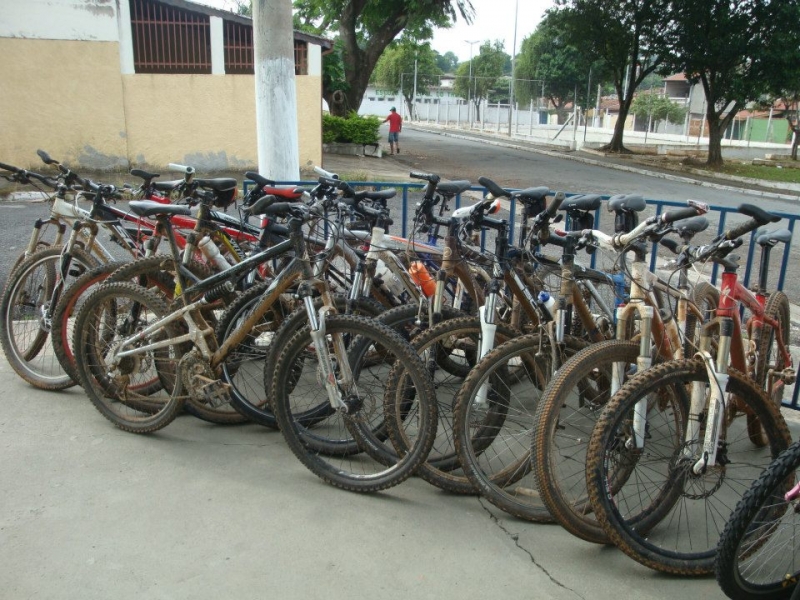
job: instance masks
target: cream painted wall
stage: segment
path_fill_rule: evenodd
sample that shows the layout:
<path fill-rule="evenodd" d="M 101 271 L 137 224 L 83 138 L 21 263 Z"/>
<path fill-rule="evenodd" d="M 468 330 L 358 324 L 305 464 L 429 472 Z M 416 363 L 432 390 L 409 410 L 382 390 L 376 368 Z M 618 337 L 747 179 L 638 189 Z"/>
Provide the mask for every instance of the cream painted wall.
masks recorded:
<path fill-rule="evenodd" d="M 124 98 L 131 163 L 161 168 L 171 161 L 194 166 L 200 170 L 242 170 L 255 168 L 257 164 L 255 121 L 254 77 L 250 75 L 153 75 L 139 74 L 123 76 Z M 301 168 L 307 164 L 321 164 L 322 154 L 321 140 L 320 77 L 302 76 L 297 78 L 298 128 Z"/>
<path fill-rule="evenodd" d="M 0 161 L 41 171 L 46 170 L 35 153 L 38 148 L 46 150 L 55 158 L 68 164 L 96 168 L 127 167 L 127 145 L 119 64 L 118 44 L 114 42 L 91 42 L 0 38 L 0 128 Z"/>
<path fill-rule="evenodd" d="M 74 166 L 97 169 L 120 168 L 148 165 L 162 170 L 168 162 L 181 162 L 205 170 L 220 169 L 241 171 L 257 166 L 255 136 L 254 77 L 246 75 L 120 75 L 119 45 L 114 42 L 97 42 L 0 38 L 0 149 L 0 162 L 41 169 L 42 164 L 34 152 L 41 147 L 56 158 Z M 298 123 L 301 167 L 322 162 L 321 129 L 321 76 L 298 76 L 297 81 Z"/>

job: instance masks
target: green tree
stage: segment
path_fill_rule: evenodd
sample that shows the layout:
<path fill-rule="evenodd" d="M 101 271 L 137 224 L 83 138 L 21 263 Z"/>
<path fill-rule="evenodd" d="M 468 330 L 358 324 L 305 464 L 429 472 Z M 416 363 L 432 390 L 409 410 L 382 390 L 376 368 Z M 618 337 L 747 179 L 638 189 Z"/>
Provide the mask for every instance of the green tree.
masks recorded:
<path fill-rule="evenodd" d="M 604 75 L 599 62 L 593 66 L 594 58 L 581 50 L 581 46 L 571 45 L 566 34 L 563 12 L 549 10 L 532 34 L 523 40 L 515 65 L 516 80 L 515 96 L 522 105 L 540 97 L 543 81 L 545 97 L 554 107 L 559 117 L 559 122 L 563 122 L 566 114 L 565 106 L 569 102 L 573 101 L 577 90 L 579 104 L 586 106 L 587 82 L 591 68 L 593 81 L 599 83 Z"/>
<path fill-rule="evenodd" d="M 497 85 L 499 79 L 503 74 L 503 69 L 507 55 L 504 51 L 504 43 L 498 40 L 493 43 L 486 41 L 481 46 L 478 55 L 472 58 L 471 78 L 470 74 L 470 61 L 461 63 L 456 71 L 456 77 L 454 85 L 454 91 L 458 96 L 471 101 L 474 105 L 476 120 L 480 120 L 479 108 L 482 101 L 488 98 L 489 94 Z"/>
<path fill-rule="evenodd" d="M 800 58 L 800 0 L 739 0 L 735 3 L 724 0 L 675 0 L 672 16 L 677 25 L 677 33 L 670 65 L 675 71 L 687 73 L 687 78 L 693 83 L 700 83 L 705 94 L 709 137 L 708 166 L 719 169 L 723 163 L 721 144 L 722 136 L 736 114 L 750 102 L 767 93 L 778 94 L 797 85 L 786 77 L 797 77 Z"/>
<path fill-rule="evenodd" d="M 437 86 L 442 72 L 437 65 L 437 53 L 432 50 L 429 43 L 420 44 L 414 40 L 402 38 L 388 46 L 379 60 L 373 72 L 372 79 L 373 84 L 388 92 L 397 93 L 401 91 L 407 106 L 409 114 L 415 115 L 413 102 L 415 60 L 417 63 L 417 94 L 428 94 L 431 87 Z"/>
<path fill-rule="evenodd" d="M 332 89 L 323 83 L 323 94 L 333 114 L 344 116 L 351 110 L 358 110 L 373 71 L 386 47 L 402 32 L 411 39 L 426 40 L 431 39 L 434 28 L 448 27 L 459 15 L 469 23 L 474 13 L 471 0 L 297 0 L 294 2 L 296 23 L 306 31 L 322 35 L 337 35 L 341 42 L 341 64 L 344 75 L 343 81 L 337 82 L 337 89 Z"/>
<path fill-rule="evenodd" d="M 624 127 L 636 89 L 650 73 L 663 71 L 665 61 L 674 41 L 675 24 L 670 11 L 671 0 L 557 0 L 568 43 L 601 60 L 614 85 L 620 105 L 618 118 L 611 141 L 603 149 L 612 152 L 629 152 L 623 145 Z M 704 4 L 703 0 L 691 0 L 700 5 Z"/>
<path fill-rule="evenodd" d="M 648 121 L 654 125 L 658 122 L 664 120 L 677 124 L 683 123 L 686 115 L 686 108 L 679 105 L 673 102 L 668 98 L 653 90 L 638 93 L 635 97 L 631 105 L 631 112 L 639 119 Z"/>
<path fill-rule="evenodd" d="M 458 58 L 451 50 L 442 55 L 435 51 L 436 55 L 436 66 L 444 73 L 453 73 L 456 69 L 459 63 Z"/>

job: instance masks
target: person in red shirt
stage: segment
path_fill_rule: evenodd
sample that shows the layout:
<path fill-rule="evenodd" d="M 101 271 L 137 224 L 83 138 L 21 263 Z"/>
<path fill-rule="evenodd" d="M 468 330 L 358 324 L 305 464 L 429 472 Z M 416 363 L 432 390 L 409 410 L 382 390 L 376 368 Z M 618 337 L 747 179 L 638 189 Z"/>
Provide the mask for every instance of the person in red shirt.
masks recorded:
<path fill-rule="evenodd" d="M 389 116 L 382 123 L 389 122 L 389 132 L 388 139 L 390 147 L 390 154 L 400 153 L 399 140 L 399 134 L 402 128 L 402 118 L 396 111 L 396 107 L 391 107 Z"/>

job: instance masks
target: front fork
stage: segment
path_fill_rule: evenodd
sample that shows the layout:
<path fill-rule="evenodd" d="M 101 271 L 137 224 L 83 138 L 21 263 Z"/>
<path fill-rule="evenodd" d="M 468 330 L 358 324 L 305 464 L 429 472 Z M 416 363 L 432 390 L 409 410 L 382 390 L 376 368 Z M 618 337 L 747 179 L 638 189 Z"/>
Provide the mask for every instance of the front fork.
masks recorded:
<path fill-rule="evenodd" d="M 317 355 L 318 365 L 330 404 L 335 410 L 346 413 L 348 412 L 348 405 L 342 396 L 340 384 L 345 390 L 352 387 L 353 377 L 347 357 L 346 349 L 341 334 L 333 334 L 332 337 L 334 353 L 337 358 L 339 381 L 337 375 L 328 346 L 326 336 L 325 315 L 332 307 L 323 305 L 317 314 L 315 310 L 313 298 L 309 287 L 301 286 L 300 292 L 306 311 L 310 326 L 310 333 Z"/>

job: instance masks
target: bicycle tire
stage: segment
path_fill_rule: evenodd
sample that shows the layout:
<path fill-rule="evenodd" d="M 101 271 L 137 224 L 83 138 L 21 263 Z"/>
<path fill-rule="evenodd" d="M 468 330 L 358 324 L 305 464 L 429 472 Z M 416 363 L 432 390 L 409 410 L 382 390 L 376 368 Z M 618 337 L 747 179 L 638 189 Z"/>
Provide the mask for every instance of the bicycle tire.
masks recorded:
<path fill-rule="evenodd" d="M 476 490 L 485 498 L 506 512 L 520 518 L 536 522 L 552 522 L 553 518 L 541 501 L 532 470 L 535 456 L 532 452 L 532 436 L 536 406 L 552 374 L 552 353 L 548 338 L 536 333 L 515 338 L 494 349 L 482 359 L 465 380 L 457 396 L 454 411 L 454 428 L 455 444 L 461 467 Z M 559 360 L 563 363 L 586 346 L 586 342 L 567 336 L 559 353 Z M 488 385 L 485 402 L 481 401 L 483 385 Z"/>
<path fill-rule="evenodd" d="M 274 410 L 282 433 L 292 451 L 308 469 L 330 484 L 349 491 L 372 492 L 383 490 L 398 484 L 410 477 L 426 458 L 434 440 L 436 417 L 435 391 L 421 361 L 407 342 L 386 326 L 364 317 L 349 315 L 334 315 L 325 318 L 326 335 L 343 334 L 354 337 L 347 358 L 353 371 L 355 387 L 344 392 L 354 412 L 347 414 L 331 410 L 330 417 L 322 423 L 316 423 L 314 429 L 307 428 L 293 416 L 305 412 L 305 401 L 313 408 L 328 400 L 323 385 L 319 384 L 313 363 L 316 358 L 308 326 L 295 333 L 283 348 L 277 360 L 272 386 L 274 393 Z M 368 447 L 372 442 L 372 419 L 383 419 L 386 373 L 395 367 L 406 369 L 408 379 L 414 383 L 420 406 L 416 421 L 418 432 L 413 447 L 404 453 L 398 449 L 399 458 L 388 466 L 372 458 Z M 374 370 L 365 368 L 365 358 L 376 355 L 384 358 Z M 297 369 L 301 363 L 303 368 L 299 381 Z"/>
<path fill-rule="evenodd" d="M 8 279 L 0 305 L 0 343 L 12 369 L 27 382 L 40 389 L 53 391 L 67 389 L 77 383 L 62 368 L 53 349 L 50 333 L 50 325 L 43 320 L 43 312 L 49 305 L 55 287 L 60 278 L 59 267 L 62 248 L 47 248 L 33 254 L 19 264 Z M 93 257 L 78 249 L 74 248 L 65 287 L 97 264 Z"/>
<path fill-rule="evenodd" d="M 465 494 L 477 494 L 472 484 L 460 468 L 453 438 L 453 406 L 454 400 L 464 380 L 477 363 L 481 332 L 480 320 L 475 317 L 467 316 L 448 320 L 422 332 L 411 340 L 411 344 L 418 355 L 422 356 L 429 374 L 433 379 L 436 395 L 438 418 L 435 441 L 426 461 L 417 471 L 418 476 L 440 489 L 454 493 Z M 389 381 L 387 394 L 393 395 L 395 402 L 387 413 L 389 416 L 386 421 L 393 448 L 407 448 L 412 444 L 407 428 L 401 426 L 402 421 L 414 417 L 415 407 L 413 394 L 402 394 L 399 390 L 408 389 L 402 369 L 395 369 L 394 378 Z M 495 344 L 499 345 L 522 334 L 500 322 L 497 326 Z M 490 418 L 485 426 L 490 426 Z"/>
<path fill-rule="evenodd" d="M 249 334 L 247 338 L 229 353 L 221 364 L 223 381 L 231 385 L 231 406 L 249 420 L 263 426 L 278 429 L 278 422 L 270 406 L 269 387 L 272 381 L 276 356 L 272 349 L 281 348 L 290 337 L 307 323 L 305 309 L 288 312 L 290 307 L 278 306 L 271 307 L 256 325 L 258 337 L 254 338 Z M 246 318 L 260 301 L 270 282 L 263 282 L 241 294 L 226 310 L 219 319 L 216 329 L 217 342 L 222 345 L 242 320 Z M 375 302 L 367 299 L 359 299 L 354 307 L 357 313 L 372 316 L 379 314 L 384 309 Z M 347 298 L 334 294 L 333 300 L 336 311 L 343 313 L 347 311 Z M 314 304 L 317 309 L 321 307 L 321 299 L 317 299 Z M 247 363 L 252 362 L 254 368 L 249 369 Z"/>
<path fill-rule="evenodd" d="M 777 600 L 790 598 L 800 578 L 800 565 L 798 561 L 797 542 L 798 515 L 796 502 L 786 502 L 784 496 L 797 482 L 797 470 L 800 466 L 800 442 L 795 442 L 775 459 L 747 491 L 735 508 L 719 540 L 715 569 L 716 578 L 723 592 L 734 600 Z"/>
<path fill-rule="evenodd" d="M 586 490 L 585 464 L 588 441 L 601 410 L 610 401 L 614 362 L 636 365 L 641 346 L 636 342 L 610 340 L 585 347 L 564 364 L 547 386 L 537 408 L 533 440 L 533 453 L 538 459 L 534 464 L 534 474 L 542 501 L 549 512 L 568 532 L 589 542 L 604 544 L 610 541 L 591 511 Z"/>
<path fill-rule="evenodd" d="M 86 273 L 76 280 L 65 290 L 60 299 L 53 314 L 51 338 L 55 354 L 64 370 L 74 381 L 78 381 L 78 377 L 72 345 L 74 320 L 88 292 L 108 279 L 116 271 L 129 263 L 121 261 L 116 261 L 102 264 Z M 146 265 L 142 265 L 141 275 L 131 271 L 131 278 L 148 288 L 155 287 L 163 293 L 171 292 L 173 285 L 172 279 L 147 269 Z"/>
<path fill-rule="evenodd" d="M 171 422 L 181 410 L 186 398 L 180 393 L 180 379 L 177 373 L 178 362 L 187 348 L 172 345 L 139 355 L 123 358 L 116 366 L 106 365 L 105 355 L 116 343 L 138 331 L 142 331 L 148 324 L 169 314 L 169 308 L 159 294 L 132 283 L 104 283 L 87 297 L 76 319 L 74 347 L 80 383 L 98 411 L 118 428 L 135 433 L 149 433 L 162 428 Z M 180 328 L 168 325 L 137 341 L 145 345 L 180 335 Z M 156 377 L 160 382 L 160 391 L 143 394 L 136 392 L 139 377 L 147 384 Z M 110 325 L 111 332 L 104 330 Z"/>
<path fill-rule="evenodd" d="M 788 429 L 781 415 L 752 380 L 731 368 L 726 390 L 758 417 L 768 437 L 769 447 L 753 447 L 742 413 L 735 417 L 733 411 L 726 411 L 721 439 L 725 442 L 718 455 L 718 465 L 696 476 L 691 469 L 697 460 L 685 450 L 697 451 L 684 443 L 690 401 L 686 384 L 694 381 L 709 382 L 703 359 L 682 359 L 657 365 L 629 380 L 605 407 L 591 436 L 586 465 L 587 488 L 592 508 L 610 539 L 626 554 L 647 567 L 663 572 L 687 575 L 705 575 L 712 572 L 716 548 L 722 528 L 715 519 L 724 521 L 749 484 L 791 441 Z M 637 401 L 647 399 L 647 444 L 643 449 L 630 451 L 626 442 Z M 699 524 L 705 524 L 705 531 L 695 535 Z M 640 482 L 643 486 L 652 484 L 652 489 L 639 489 Z M 674 531 L 685 526 L 686 532 Z"/>
<path fill-rule="evenodd" d="M 775 337 L 775 331 L 764 323 L 758 342 L 758 358 L 756 368 L 756 380 L 762 389 L 767 390 L 769 370 L 781 371 L 790 365 L 784 364 L 783 358 L 780 354 Z M 787 296 L 782 292 L 776 291 L 770 294 L 764 309 L 764 315 L 778 321 L 784 342 L 788 349 L 791 330 L 790 303 Z M 782 395 L 774 394 L 772 400 L 779 408 L 782 403 Z"/>
<path fill-rule="evenodd" d="M 159 291 L 170 303 L 170 309 L 174 308 L 172 303 L 181 292 L 175 277 L 176 270 L 174 257 L 168 256 L 154 256 L 136 260 L 122 266 L 109 277 L 109 282 L 136 280 L 142 285 L 141 277 L 145 276 L 158 282 Z M 213 406 L 189 396 L 186 401 L 183 408 L 188 413 L 195 417 L 210 423 L 225 425 L 236 425 L 245 423 L 249 420 L 234 409 L 228 402 Z M 211 276 L 212 272 L 208 265 L 194 259 L 183 265 L 199 282 Z M 202 315 L 212 329 L 218 322 L 215 313 L 218 303 L 212 303 L 200 311 Z M 227 304 L 237 297 L 233 293 L 224 295 L 222 302 Z M 158 380 L 154 380 L 154 391 L 157 391 Z"/>
<path fill-rule="evenodd" d="M 700 311 L 702 315 L 702 322 L 698 322 L 697 318 L 691 311 L 687 311 L 685 327 L 684 358 L 689 358 L 695 353 L 699 344 L 700 333 L 698 326 L 713 319 L 715 315 L 719 302 L 720 293 L 718 289 L 712 285 L 706 282 L 698 282 L 694 287 L 692 291 L 692 302 Z"/>

